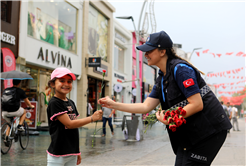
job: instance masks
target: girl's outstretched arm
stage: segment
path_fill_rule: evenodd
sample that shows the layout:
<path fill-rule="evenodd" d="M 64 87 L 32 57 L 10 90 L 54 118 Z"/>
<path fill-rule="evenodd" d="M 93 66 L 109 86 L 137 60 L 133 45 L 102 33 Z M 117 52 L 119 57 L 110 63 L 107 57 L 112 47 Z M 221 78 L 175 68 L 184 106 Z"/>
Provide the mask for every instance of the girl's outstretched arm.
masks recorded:
<path fill-rule="evenodd" d="M 85 125 L 94 121 L 101 120 L 102 118 L 102 114 L 103 114 L 102 110 L 99 110 L 95 112 L 92 116 L 80 119 L 73 120 L 72 121 L 66 113 L 61 115 L 57 116 L 57 119 L 65 126 L 67 127 L 65 128 L 71 129 L 80 127 Z"/>

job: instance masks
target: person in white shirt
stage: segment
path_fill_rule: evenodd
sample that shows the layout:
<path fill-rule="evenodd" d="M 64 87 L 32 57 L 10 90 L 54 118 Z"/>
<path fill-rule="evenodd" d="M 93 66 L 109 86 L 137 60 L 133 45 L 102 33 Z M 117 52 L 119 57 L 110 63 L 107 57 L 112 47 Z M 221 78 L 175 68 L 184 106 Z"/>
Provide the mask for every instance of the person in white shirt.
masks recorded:
<path fill-rule="evenodd" d="M 233 107 L 232 107 L 230 116 L 232 119 L 233 131 L 235 131 L 235 125 L 233 124 L 236 124 L 237 131 L 241 131 L 239 129 L 237 117 L 238 113 L 238 109 L 233 105 Z"/>

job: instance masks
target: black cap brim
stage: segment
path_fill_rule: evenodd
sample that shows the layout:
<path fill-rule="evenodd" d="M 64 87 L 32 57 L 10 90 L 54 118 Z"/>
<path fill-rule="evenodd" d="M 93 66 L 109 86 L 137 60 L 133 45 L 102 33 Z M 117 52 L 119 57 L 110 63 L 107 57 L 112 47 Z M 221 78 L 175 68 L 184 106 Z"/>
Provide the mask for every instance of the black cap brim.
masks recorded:
<path fill-rule="evenodd" d="M 146 52 L 156 49 L 156 47 L 145 44 L 141 45 L 136 47 L 137 49 L 142 51 L 145 52 Z"/>

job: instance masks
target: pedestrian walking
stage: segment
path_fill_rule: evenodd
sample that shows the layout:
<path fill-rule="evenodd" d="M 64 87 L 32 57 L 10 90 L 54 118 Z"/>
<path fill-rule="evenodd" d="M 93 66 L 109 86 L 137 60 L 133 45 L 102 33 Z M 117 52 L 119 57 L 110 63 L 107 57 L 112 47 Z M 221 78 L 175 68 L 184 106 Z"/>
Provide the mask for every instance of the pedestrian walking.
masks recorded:
<path fill-rule="evenodd" d="M 202 72 L 200 71 L 189 62 L 183 59 L 177 55 L 172 47 L 173 43 L 169 36 L 166 32 L 162 31 L 161 32 L 150 34 L 146 41 L 146 43 L 137 47 L 137 49 L 146 52 L 145 57 L 148 61 L 148 65 L 154 65 L 160 68 L 159 75 L 153 88 L 150 94 L 143 103 L 132 103 L 130 104 L 115 102 L 108 97 L 102 98 L 98 100 L 98 103 L 105 107 L 131 113 L 140 113 L 145 114 L 151 111 L 161 103 L 162 108 L 161 112 L 156 112 L 156 116 L 158 120 L 166 125 L 173 150 L 176 156 L 175 166 L 201 165 L 205 166 L 209 166 L 219 151 L 225 140 L 227 135 L 227 130 L 232 127 L 220 103 L 214 94 L 206 84 L 204 80 L 201 76 Z M 182 106 L 186 113 L 183 117 L 185 118 L 187 123 L 182 125 L 174 132 L 171 131 L 168 126 L 169 124 L 167 120 L 163 120 L 164 116 L 163 111 L 175 106 Z"/>
<path fill-rule="evenodd" d="M 230 114 L 232 121 L 233 130 L 234 132 L 236 127 L 238 132 L 239 130 L 240 132 L 237 118 L 238 114 L 238 110 L 235 106 L 234 104 L 231 110 L 231 114 Z"/>
<path fill-rule="evenodd" d="M 102 107 L 103 115 L 103 119 L 102 117 L 103 121 L 103 133 L 102 137 L 106 136 L 106 124 L 108 120 L 108 124 L 110 128 L 112 136 L 113 134 L 114 136 L 114 132 L 112 123 L 113 109 L 108 108 L 104 107 Z"/>
<path fill-rule="evenodd" d="M 220 102 L 228 118 L 230 117 L 230 114 L 229 114 L 227 106 L 225 106 L 223 101 Z"/>
<path fill-rule="evenodd" d="M 227 102 L 227 108 L 229 115 L 232 114 L 231 113 L 231 109 L 230 102 Z M 230 115 L 229 118 L 229 120 L 231 120 L 231 116 Z"/>
<path fill-rule="evenodd" d="M 74 102 L 65 96 L 72 90 L 72 86 L 73 80 L 77 80 L 75 76 L 71 71 L 66 68 L 56 68 L 51 75 L 51 79 L 48 83 L 50 87 L 54 89 L 55 93 L 54 97 L 50 99 L 47 109 L 47 115 L 48 119 L 49 131 L 51 138 L 51 142 L 48 148 L 47 153 L 47 166 L 68 166 L 77 165 L 81 163 L 81 155 L 79 147 L 79 133 L 78 128 L 94 121 L 102 119 L 102 111 L 100 110 L 95 112 L 92 116 L 80 119 L 76 119 L 79 115 Z"/>

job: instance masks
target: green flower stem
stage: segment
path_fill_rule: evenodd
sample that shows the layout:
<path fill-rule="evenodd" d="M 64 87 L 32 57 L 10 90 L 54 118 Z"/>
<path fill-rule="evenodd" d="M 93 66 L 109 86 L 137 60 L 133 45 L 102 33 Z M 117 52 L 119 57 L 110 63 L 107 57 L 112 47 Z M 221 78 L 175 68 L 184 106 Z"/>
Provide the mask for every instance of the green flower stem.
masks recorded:
<path fill-rule="evenodd" d="M 96 132 L 97 122 L 96 120 L 95 130 L 94 131 L 94 135 L 92 141 L 92 148 L 94 145 L 94 140 Z"/>
<path fill-rule="evenodd" d="M 99 99 L 100 99 L 102 94 L 102 90 L 104 87 L 104 83 L 103 85 L 104 81 L 105 72 L 103 72 L 103 76 L 101 88 L 101 91 L 99 95 Z M 96 130 L 97 126 L 97 122 L 99 121 L 96 121 L 95 130 L 94 131 L 94 135 L 92 141 L 92 148 L 94 145 L 94 141 L 96 132 L 102 129 Z M 97 110 L 100 110 L 101 106 L 101 105 L 98 104 L 97 106 Z"/>

